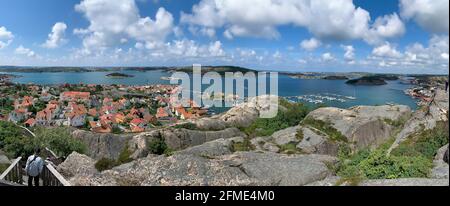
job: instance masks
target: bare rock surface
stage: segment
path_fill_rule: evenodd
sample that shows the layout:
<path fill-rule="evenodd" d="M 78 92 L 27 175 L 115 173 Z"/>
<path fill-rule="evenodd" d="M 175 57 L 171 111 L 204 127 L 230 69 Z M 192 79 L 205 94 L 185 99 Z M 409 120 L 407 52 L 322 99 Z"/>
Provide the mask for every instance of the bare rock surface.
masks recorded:
<path fill-rule="evenodd" d="M 95 160 L 85 155 L 80 154 L 75 152 L 73 152 L 73 153 L 69 155 L 65 161 L 56 168 L 63 176 L 67 178 L 71 178 L 75 176 L 86 176 L 91 175 L 97 173 L 97 171 L 95 168 Z"/>
<path fill-rule="evenodd" d="M 181 151 L 177 152 L 172 156 L 168 157 L 164 156 L 149 156 L 115 168 L 100 173 L 96 173 L 77 175 L 69 180 L 74 185 L 144 185 L 148 186 L 165 185 L 262 185 L 304 185 L 324 179 L 331 173 L 326 165 L 336 163 L 336 158 L 323 155 L 285 155 L 272 153 L 250 152 L 242 152 L 232 153 L 229 148 L 233 139 L 219 139 Z"/>
<path fill-rule="evenodd" d="M 411 110 L 409 107 L 401 105 L 387 105 L 383 106 L 359 106 L 348 109 L 342 109 L 330 107 L 317 109 L 308 114 L 307 118 L 310 118 L 328 123 L 346 137 L 349 143 L 354 141 L 356 148 L 363 148 L 369 146 L 374 147 L 379 145 L 393 135 L 394 129 L 387 121 L 393 122 L 400 121 L 405 118 L 409 118 L 411 114 Z"/>

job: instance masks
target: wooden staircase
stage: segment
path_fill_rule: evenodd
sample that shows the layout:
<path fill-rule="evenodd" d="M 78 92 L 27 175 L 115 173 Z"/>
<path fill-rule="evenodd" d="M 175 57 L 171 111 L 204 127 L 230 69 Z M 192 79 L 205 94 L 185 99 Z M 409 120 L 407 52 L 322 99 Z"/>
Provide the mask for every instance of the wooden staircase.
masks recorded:
<path fill-rule="evenodd" d="M 20 158 L 15 159 L 11 165 L 0 175 L 0 186 L 27 186 L 27 177 L 24 170 L 24 165 L 22 162 L 22 157 L 18 157 Z M 51 162 L 46 161 L 42 172 L 40 176 L 40 186 L 70 186 L 70 183 L 66 180 L 64 178 L 53 166 Z"/>

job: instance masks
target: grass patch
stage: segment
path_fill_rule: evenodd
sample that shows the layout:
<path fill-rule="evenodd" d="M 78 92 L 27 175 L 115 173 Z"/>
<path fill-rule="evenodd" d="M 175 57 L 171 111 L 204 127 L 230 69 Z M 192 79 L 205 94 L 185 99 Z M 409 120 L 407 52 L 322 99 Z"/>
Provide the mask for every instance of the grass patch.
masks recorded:
<path fill-rule="evenodd" d="M 404 117 L 401 118 L 397 120 L 392 120 L 388 118 L 386 118 L 385 117 L 384 122 L 387 124 L 395 128 L 402 128 L 408 120 L 408 118 Z"/>
<path fill-rule="evenodd" d="M 312 127 L 318 130 L 323 132 L 328 135 L 331 140 L 341 142 L 348 142 L 347 138 L 343 135 L 338 130 L 331 126 L 331 123 L 325 122 L 321 120 L 317 120 L 312 118 L 305 118 L 302 123 L 303 125 L 307 125 Z"/>
<path fill-rule="evenodd" d="M 281 145 L 280 148 L 280 152 L 286 154 L 297 154 L 301 153 L 301 150 L 296 147 L 296 144 L 292 143 L 287 143 L 289 144 Z"/>
<path fill-rule="evenodd" d="M 245 137 L 243 142 L 235 142 L 233 141 L 231 146 L 231 150 L 232 152 L 247 151 L 252 151 L 256 149 L 251 143 L 250 139 L 246 138 Z"/>
<path fill-rule="evenodd" d="M 291 103 L 283 99 L 280 99 L 280 107 L 276 117 L 268 119 L 262 118 L 258 119 L 248 127 L 240 129 L 248 135 L 252 137 L 265 136 L 269 136 L 277 131 L 285 129 L 289 127 L 295 126 L 299 124 L 310 111 L 308 107 L 301 103 Z"/>

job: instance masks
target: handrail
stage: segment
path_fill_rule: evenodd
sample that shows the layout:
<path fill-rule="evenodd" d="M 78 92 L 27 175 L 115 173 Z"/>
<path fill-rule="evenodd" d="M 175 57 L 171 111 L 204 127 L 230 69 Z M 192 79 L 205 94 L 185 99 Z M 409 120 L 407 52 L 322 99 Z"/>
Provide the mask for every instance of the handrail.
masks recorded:
<path fill-rule="evenodd" d="M 44 172 L 43 172 L 44 177 L 43 178 L 46 183 L 44 183 L 44 185 L 49 186 L 71 186 L 71 184 L 54 168 L 50 162 L 46 162 Z M 55 182 L 53 178 L 50 175 L 49 177 L 50 173 L 55 179 L 56 177 L 57 182 Z M 49 173 L 48 174 L 45 170 L 47 168 Z"/>
<path fill-rule="evenodd" d="M 22 157 L 20 157 L 13 161 L 13 162 L 0 176 L 0 180 L 2 180 L 7 181 L 12 183 L 23 184 L 23 173 L 22 168 L 20 164 Z"/>
<path fill-rule="evenodd" d="M 15 167 L 18 165 L 22 158 L 23 157 L 19 157 L 15 160 L 14 160 L 12 164 L 0 175 L 0 179 L 3 180 L 6 178 L 6 177 L 14 168 Z"/>

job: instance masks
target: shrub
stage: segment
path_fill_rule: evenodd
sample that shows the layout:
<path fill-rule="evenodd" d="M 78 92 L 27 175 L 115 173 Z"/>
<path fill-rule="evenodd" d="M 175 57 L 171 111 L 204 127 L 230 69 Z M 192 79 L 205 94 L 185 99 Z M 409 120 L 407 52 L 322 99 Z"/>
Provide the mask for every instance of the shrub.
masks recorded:
<path fill-rule="evenodd" d="M 251 143 L 250 139 L 246 138 L 245 138 L 243 142 L 232 142 L 231 151 L 235 152 L 242 151 L 251 151 L 255 149 L 255 148 Z"/>
<path fill-rule="evenodd" d="M 84 154 L 88 148 L 81 141 L 73 138 L 70 133 L 69 129 L 65 127 L 49 128 L 45 128 L 41 127 L 36 129 L 36 138 L 34 138 L 35 145 L 42 148 L 47 147 L 54 151 L 57 155 L 66 157 L 75 151 L 81 154 Z"/>
<path fill-rule="evenodd" d="M 128 144 L 126 144 L 126 145 L 123 149 L 119 155 L 119 157 L 117 161 L 119 165 L 131 162 L 133 159 L 130 157 L 132 153 L 131 152 L 129 149 Z"/>
<path fill-rule="evenodd" d="M 301 142 L 304 138 L 304 135 L 303 130 L 301 127 L 299 130 L 298 128 L 296 135 L 296 139 Z"/>
<path fill-rule="evenodd" d="M 292 143 L 287 143 L 289 144 L 282 145 L 280 146 L 280 150 L 282 153 L 289 154 L 296 154 L 300 152 L 301 151 L 296 148 L 296 144 Z"/>
<path fill-rule="evenodd" d="M 117 167 L 117 161 L 116 161 L 112 159 L 104 158 L 103 158 L 99 160 L 95 163 L 95 168 L 100 172 L 114 168 L 116 165 Z"/>
<path fill-rule="evenodd" d="M 429 159 L 433 159 L 437 152 L 437 150 L 449 143 L 449 129 L 448 122 L 438 122 L 437 126 L 433 129 L 424 131 L 412 136 L 406 141 L 400 144 L 396 149 L 392 151 L 392 154 L 398 156 L 417 156 L 421 155 Z"/>
<path fill-rule="evenodd" d="M 182 129 L 195 130 L 197 129 L 197 126 L 195 124 L 191 123 L 187 123 L 183 124 L 176 125 L 172 128 L 178 129 Z"/>
<path fill-rule="evenodd" d="M 388 157 L 386 154 L 386 148 L 380 146 L 380 148 L 372 151 L 365 149 L 358 152 L 354 155 L 346 159 L 340 161 L 340 165 L 337 172 L 338 175 L 344 178 L 357 178 L 380 179 L 409 178 L 423 178 L 428 177 L 433 161 L 422 156 L 396 156 L 392 155 Z"/>
<path fill-rule="evenodd" d="M 149 143 L 149 151 L 151 154 L 155 154 L 160 155 L 165 154 L 166 151 L 170 149 L 169 148 L 163 139 L 155 139 Z"/>
<path fill-rule="evenodd" d="M 130 158 L 131 154 L 130 150 L 129 152 L 128 143 L 123 149 L 119 155 L 118 159 L 116 160 L 107 158 L 103 158 L 97 161 L 95 165 L 95 168 L 100 172 L 111 169 L 117 166 L 131 162 L 134 159 Z"/>

